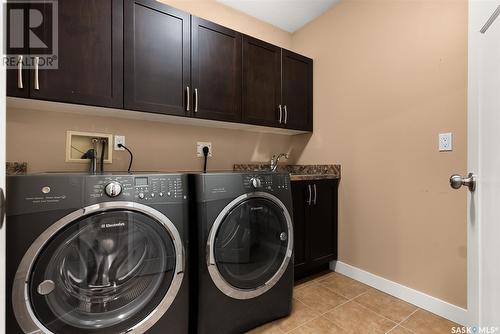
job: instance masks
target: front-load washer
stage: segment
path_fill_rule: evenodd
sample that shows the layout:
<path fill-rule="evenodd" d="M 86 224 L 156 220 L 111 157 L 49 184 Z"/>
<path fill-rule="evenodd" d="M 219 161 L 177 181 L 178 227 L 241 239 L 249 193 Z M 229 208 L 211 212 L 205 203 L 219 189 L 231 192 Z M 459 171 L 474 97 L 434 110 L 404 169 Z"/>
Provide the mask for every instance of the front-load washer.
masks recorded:
<path fill-rule="evenodd" d="M 187 221 L 188 207 L 186 176 L 179 174 L 142 174 L 112 173 L 103 175 L 69 174 L 46 174 L 8 177 L 7 214 L 7 334 L 30 333 L 85 334 L 132 333 L 188 333 L 188 297 Z"/>
<path fill-rule="evenodd" d="M 289 175 L 282 173 L 230 173 L 191 174 L 189 180 L 192 187 L 194 220 L 190 225 L 192 232 L 192 255 L 196 254 L 196 259 L 192 261 L 192 322 L 197 324 L 197 334 L 210 334 L 241 333 L 270 321 L 290 315 L 291 310 L 293 283 L 293 245 L 292 206 Z"/>

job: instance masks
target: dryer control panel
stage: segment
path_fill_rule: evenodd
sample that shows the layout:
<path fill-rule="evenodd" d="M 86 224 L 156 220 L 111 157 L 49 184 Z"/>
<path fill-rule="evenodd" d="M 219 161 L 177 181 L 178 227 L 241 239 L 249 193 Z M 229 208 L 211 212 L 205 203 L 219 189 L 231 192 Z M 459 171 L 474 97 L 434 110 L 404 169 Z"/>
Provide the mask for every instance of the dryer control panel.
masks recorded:
<path fill-rule="evenodd" d="M 175 174 L 156 174 L 122 175 L 114 175 L 104 175 L 88 176 L 86 184 L 86 198 L 92 203 L 97 203 L 105 201 L 128 201 L 148 203 L 161 203 L 187 200 L 186 189 L 186 185 L 183 176 Z"/>
<path fill-rule="evenodd" d="M 244 189 L 252 191 L 268 191 L 272 192 L 275 191 L 288 190 L 290 187 L 290 179 L 288 174 L 254 173 L 256 174 L 250 174 L 244 175 L 243 179 L 243 183 Z"/>

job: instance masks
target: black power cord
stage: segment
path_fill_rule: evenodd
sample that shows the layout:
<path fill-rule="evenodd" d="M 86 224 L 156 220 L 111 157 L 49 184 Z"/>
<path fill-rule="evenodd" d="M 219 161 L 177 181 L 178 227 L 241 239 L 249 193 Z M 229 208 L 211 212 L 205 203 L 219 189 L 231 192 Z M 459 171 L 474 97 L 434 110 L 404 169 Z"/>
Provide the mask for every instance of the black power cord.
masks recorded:
<path fill-rule="evenodd" d="M 203 172 L 206 173 L 207 169 L 207 163 L 209 151 L 209 148 L 206 146 L 204 146 L 202 150 L 204 155 L 204 165 Z"/>
<path fill-rule="evenodd" d="M 124 145 L 120 143 L 120 144 L 116 145 L 120 148 L 124 148 L 127 152 L 128 150 L 128 152 L 130 156 L 129 166 L 127 171 L 128 171 L 129 174 L 130 172 L 133 161 L 133 153 Z"/>

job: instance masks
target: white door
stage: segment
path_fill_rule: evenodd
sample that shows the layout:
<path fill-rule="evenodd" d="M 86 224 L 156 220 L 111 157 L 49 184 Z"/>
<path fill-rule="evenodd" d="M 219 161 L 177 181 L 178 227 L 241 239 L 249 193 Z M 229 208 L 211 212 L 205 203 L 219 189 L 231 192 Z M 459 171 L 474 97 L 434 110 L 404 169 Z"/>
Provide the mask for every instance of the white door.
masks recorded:
<path fill-rule="evenodd" d="M 469 8 L 469 83 L 468 128 L 469 170 L 478 173 L 477 190 L 469 195 L 468 276 L 468 297 L 469 325 L 487 327 L 494 332 L 499 332 L 500 324 L 500 177 L 500 16 L 500 0 L 471 0 Z"/>
<path fill-rule="evenodd" d="M 5 190 L 5 166 L 6 160 L 5 156 L 6 150 L 5 144 L 6 126 L 6 121 L 5 117 L 6 113 L 5 104 L 6 96 L 5 79 L 5 68 L 0 64 L 0 186 L 1 190 Z M 5 333 L 5 264 L 5 226 L 3 223 L 0 231 L 0 333 Z M 0 5 L 0 36 L 4 37 L 4 20 L 3 22 L 4 15 L 3 11 L 4 9 L 4 5 L 3 1 Z M 4 55 L 4 48 L 3 43 L 0 43 L 0 55 Z M 0 223 L 3 222 L 3 217 L 0 215 Z"/>

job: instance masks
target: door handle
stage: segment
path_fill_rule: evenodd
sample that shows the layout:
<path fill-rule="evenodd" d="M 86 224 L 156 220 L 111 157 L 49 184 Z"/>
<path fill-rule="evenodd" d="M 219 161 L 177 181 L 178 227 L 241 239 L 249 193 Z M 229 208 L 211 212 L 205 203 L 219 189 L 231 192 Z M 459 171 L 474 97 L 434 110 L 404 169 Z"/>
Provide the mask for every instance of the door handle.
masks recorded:
<path fill-rule="evenodd" d="M 6 204 L 4 192 L 2 188 L 0 188 L 0 230 L 2 227 L 4 222 L 6 210 Z"/>
<path fill-rule="evenodd" d="M 310 206 L 312 202 L 312 193 L 311 186 L 309 183 L 308 188 L 308 197 L 307 204 Z"/>
<path fill-rule="evenodd" d="M 314 195 L 313 204 L 316 205 L 317 201 L 317 191 L 316 184 L 313 185 L 314 191 Z"/>
<path fill-rule="evenodd" d="M 287 110 L 287 106 L 285 104 L 284 107 L 284 124 L 287 124 L 288 114 Z"/>
<path fill-rule="evenodd" d="M 283 116 L 282 110 L 282 106 L 280 103 L 278 107 L 279 111 L 279 124 L 283 123 L 282 122 L 282 114 Z"/>
<path fill-rule="evenodd" d="M 34 88 L 35 90 L 39 90 L 40 89 L 39 84 L 39 58 L 38 56 L 34 58 L 34 67 L 35 71 L 34 76 Z"/>
<path fill-rule="evenodd" d="M 470 192 L 474 192 L 476 188 L 476 177 L 473 173 L 469 173 L 467 177 L 465 178 L 459 175 L 455 174 L 450 177 L 450 186 L 454 189 L 458 189 L 464 186 L 468 187 Z"/>
<path fill-rule="evenodd" d="M 186 88 L 186 97 L 187 95 L 186 102 L 186 111 L 189 111 L 190 109 L 190 88 L 188 85 Z"/>
<path fill-rule="evenodd" d="M 195 98 L 194 105 L 194 111 L 195 113 L 198 112 L 198 90 L 196 87 L 194 90 L 194 100 Z"/>
<path fill-rule="evenodd" d="M 19 89 L 23 89 L 23 78 L 22 74 L 23 66 L 23 57 L 24 56 L 20 55 L 18 57 L 18 87 Z"/>

